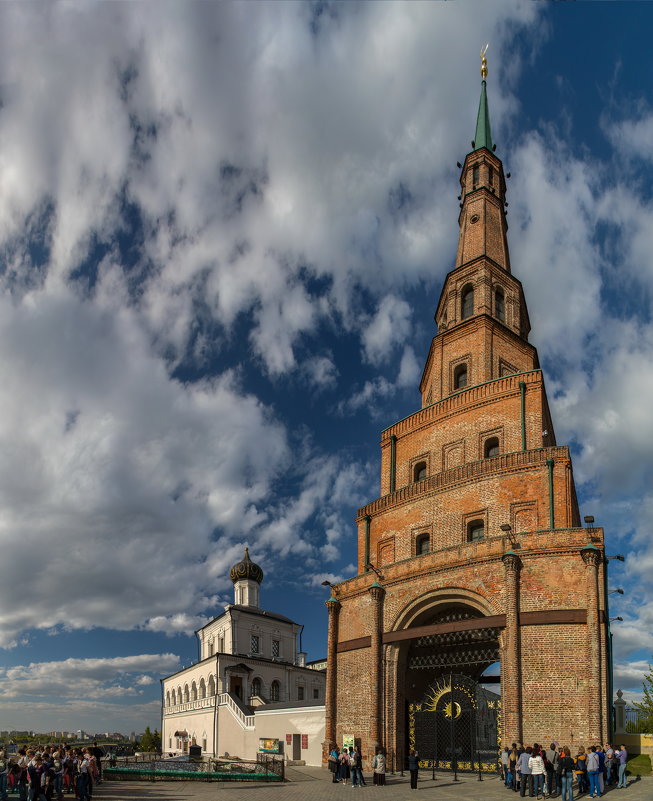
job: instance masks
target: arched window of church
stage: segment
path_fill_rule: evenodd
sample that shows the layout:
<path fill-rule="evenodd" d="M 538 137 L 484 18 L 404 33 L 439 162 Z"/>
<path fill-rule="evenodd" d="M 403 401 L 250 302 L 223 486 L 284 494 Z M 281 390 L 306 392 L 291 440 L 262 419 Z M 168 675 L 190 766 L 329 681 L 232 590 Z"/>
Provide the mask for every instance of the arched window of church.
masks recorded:
<path fill-rule="evenodd" d="M 189 688 L 187 684 L 184 687 L 184 693 L 183 697 L 185 703 L 189 701 Z"/>
<path fill-rule="evenodd" d="M 416 539 L 416 555 L 420 555 L 428 553 L 430 550 L 430 537 L 428 533 L 418 535 Z"/>
<path fill-rule="evenodd" d="M 179 686 L 177 689 L 177 698 L 178 704 L 181 704 L 183 699 L 181 687 Z"/>
<path fill-rule="evenodd" d="M 270 701 L 280 701 L 280 686 L 279 682 L 275 680 L 271 683 L 270 690 Z"/>
<path fill-rule="evenodd" d="M 484 458 L 491 458 L 499 455 L 500 452 L 499 447 L 499 441 L 498 437 L 491 437 L 485 441 L 484 446 Z"/>
<path fill-rule="evenodd" d="M 461 295 L 461 319 L 465 319 L 473 315 L 474 311 L 474 290 L 472 284 L 467 284 L 463 289 Z"/>
<path fill-rule="evenodd" d="M 210 639 L 208 646 L 208 654 L 209 656 L 213 656 L 214 652 L 214 641 Z"/>
<path fill-rule="evenodd" d="M 213 676 L 210 676 L 208 686 L 208 690 L 209 696 L 214 696 L 216 693 L 216 689 L 215 680 Z"/>
<path fill-rule="evenodd" d="M 414 465 L 413 472 L 413 481 L 417 482 L 421 481 L 425 479 L 427 474 L 427 466 L 425 461 L 421 461 Z"/>
<path fill-rule="evenodd" d="M 196 681 L 193 681 L 191 687 L 191 701 L 196 701 L 197 699 L 197 686 L 195 682 Z"/>
<path fill-rule="evenodd" d="M 505 301 L 503 289 L 500 287 L 495 288 L 495 315 L 497 319 L 503 322 L 505 321 Z"/>
<path fill-rule="evenodd" d="M 469 542 L 479 541 L 484 538 L 484 520 L 475 520 L 468 523 L 467 530 L 467 537 Z"/>
<path fill-rule="evenodd" d="M 462 389 L 466 387 L 468 382 L 467 365 L 464 363 L 456 366 L 454 370 L 454 390 L 458 390 Z"/>
<path fill-rule="evenodd" d="M 252 696 L 262 696 L 262 686 L 260 678 L 257 677 L 252 680 L 251 692 Z"/>
<path fill-rule="evenodd" d="M 472 172 L 472 178 L 473 188 L 477 188 L 479 181 L 479 164 L 477 163 L 473 165 Z"/>
<path fill-rule="evenodd" d="M 199 695 L 200 699 L 204 699 L 206 696 L 206 685 L 204 680 L 203 677 L 200 681 L 199 688 Z"/>
<path fill-rule="evenodd" d="M 166 697 L 167 699 L 167 706 L 171 706 L 171 696 L 169 690 Z M 175 696 L 174 691 L 173 689 L 172 696 L 172 705 L 175 705 Z"/>

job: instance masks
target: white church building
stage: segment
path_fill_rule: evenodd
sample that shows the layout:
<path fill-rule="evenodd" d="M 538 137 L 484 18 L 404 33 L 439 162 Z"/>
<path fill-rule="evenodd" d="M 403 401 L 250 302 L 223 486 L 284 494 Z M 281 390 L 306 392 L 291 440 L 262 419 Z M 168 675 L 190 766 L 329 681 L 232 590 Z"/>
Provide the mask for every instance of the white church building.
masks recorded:
<path fill-rule="evenodd" d="M 162 752 L 175 755 L 187 753 L 190 745 L 197 745 L 206 756 L 229 755 L 254 760 L 257 753 L 280 754 L 287 760 L 302 761 L 310 765 L 321 765 L 324 734 L 326 673 L 323 662 L 306 665 L 306 654 L 297 648 L 297 639 L 303 627 L 286 617 L 260 608 L 260 586 L 263 580 L 263 570 L 251 560 L 246 548 L 244 558 L 230 569 L 230 577 L 234 584 L 234 603 L 226 606 L 225 611 L 196 632 L 199 645 L 200 661 L 162 680 Z"/>

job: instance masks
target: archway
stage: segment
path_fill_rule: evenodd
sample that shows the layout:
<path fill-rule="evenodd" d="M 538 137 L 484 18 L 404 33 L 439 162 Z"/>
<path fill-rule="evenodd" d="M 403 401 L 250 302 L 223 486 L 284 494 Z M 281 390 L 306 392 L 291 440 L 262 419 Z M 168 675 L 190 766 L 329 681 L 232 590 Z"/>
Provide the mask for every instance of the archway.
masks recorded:
<path fill-rule="evenodd" d="M 474 593 L 462 590 L 431 593 L 417 599 L 402 611 L 395 622 L 396 642 L 388 644 L 385 655 L 386 697 L 389 701 L 385 711 L 385 741 L 401 761 L 411 747 L 419 751 L 421 767 L 436 767 L 440 769 L 477 770 L 479 762 L 483 770 L 496 770 L 500 739 L 500 697 L 498 677 L 486 675 L 487 669 L 499 662 L 502 616 L 495 615 L 484 600 Z"/>

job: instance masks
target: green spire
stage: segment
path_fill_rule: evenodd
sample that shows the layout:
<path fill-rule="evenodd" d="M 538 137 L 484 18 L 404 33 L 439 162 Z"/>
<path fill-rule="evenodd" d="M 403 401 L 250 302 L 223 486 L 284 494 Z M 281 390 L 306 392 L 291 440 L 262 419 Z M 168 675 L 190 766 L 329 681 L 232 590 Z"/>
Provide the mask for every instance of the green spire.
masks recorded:
<path fill-rule="evenodd" d="M 474 150 L 478 150 L 484 147 L 491 151 L 493 150 L 490 121 L 485 80 L 483 79 L 477 121 L 475 138 L 473 144 Z"/>

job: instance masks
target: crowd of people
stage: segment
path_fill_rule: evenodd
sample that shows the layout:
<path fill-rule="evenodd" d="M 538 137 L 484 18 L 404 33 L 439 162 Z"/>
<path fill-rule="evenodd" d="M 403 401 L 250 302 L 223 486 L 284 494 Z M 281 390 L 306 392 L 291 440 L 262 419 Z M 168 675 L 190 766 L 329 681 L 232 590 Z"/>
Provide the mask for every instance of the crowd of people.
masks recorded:
<path fill-rule="evenodd" d="M 0 801 L 8 801 L 9 794 L 16 794 L 19 801 L 62 801 L 66 794 L 74 795 L 80 801 L 88 801 L 92 799 L 94 787 L 102 781 L 102 751 L 96 744 L 92 747 L 84 748 L 71 748 L 64 746 L 46 746 L 42 748 L 19 748 L 15 755 L 9 756 L 0 748 Z"/>
<path fill-rule="evenodd" d="M 507 788 L 520 793 L 521 798 L 527 795 L 539 798 L 560 796 L 563 801 L 573 801 L 575 788 L 578 796 L 586 794 L 591 798 L 599 798 L 604 794 L 606 787 L 613 785 L 619 788 L 626 788 L 626 769 L 628 754 L 624 745 L 614 749 L 610 744 L 578 748 L 573 756 L 570 748 L 553 742 L 548 749 L 538 744 L 525 747 L 516 743 L 502 752 L 503 779 Z"/>
<path fill-rule="evenodd" d="M 328 767 L 332 774 L 332 782 L 347 785 L 351 780 L 351 787 L 357 787 L 366 786 L 362 765 L 362 759 L 359 747 L 350 747 L 348 748 L 343 747 L 342 751 L 336 746 L 330 753 L 328 759 Z M 372 761 L 373 779 L 373 785 L 380 786 L 385 786 L 386 758 L 382 749 L 377 749 Z"/>

